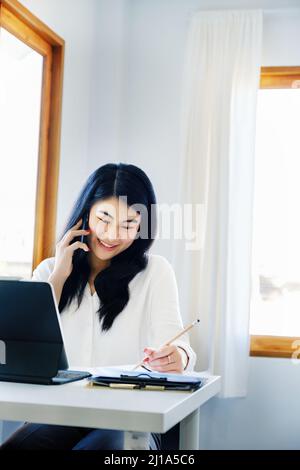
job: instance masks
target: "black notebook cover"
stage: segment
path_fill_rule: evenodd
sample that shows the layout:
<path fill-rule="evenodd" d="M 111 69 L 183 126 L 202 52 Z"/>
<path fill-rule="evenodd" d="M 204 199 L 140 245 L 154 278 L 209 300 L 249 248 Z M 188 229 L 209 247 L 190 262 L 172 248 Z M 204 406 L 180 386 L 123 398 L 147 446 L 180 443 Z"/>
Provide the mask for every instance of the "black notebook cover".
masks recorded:
<path fill-rule="evenodd" d="M 115 388 L 134 389 L 157 390 L 193 391 L 198 389 L 204 384 L 205 379 L 200 377 L 181 374 L 162 374 L 155 372 L 139 371 L 135 372 L 129 371 L 117 371 L 109 375 L 106 374 L 93 376 L 88 379 L 91 385 L 101 386 Z"/>

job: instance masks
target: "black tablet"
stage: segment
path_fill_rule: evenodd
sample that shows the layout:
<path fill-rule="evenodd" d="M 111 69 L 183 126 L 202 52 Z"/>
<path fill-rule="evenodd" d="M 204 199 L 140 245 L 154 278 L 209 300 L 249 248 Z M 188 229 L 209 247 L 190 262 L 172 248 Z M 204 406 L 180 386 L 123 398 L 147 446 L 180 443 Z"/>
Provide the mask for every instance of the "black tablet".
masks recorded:
<path fill-rule="evenodd" d="M 0 380 L 46 384 L 60 384 L 80 379 L 92 375 L 86 372 L 69 371 L 67 357 L 65 351 L 62 331 L 58 309 L 53 288 L 50 283 L 31 280 L 5 280 L 1 279 L 0 285 Z"/>

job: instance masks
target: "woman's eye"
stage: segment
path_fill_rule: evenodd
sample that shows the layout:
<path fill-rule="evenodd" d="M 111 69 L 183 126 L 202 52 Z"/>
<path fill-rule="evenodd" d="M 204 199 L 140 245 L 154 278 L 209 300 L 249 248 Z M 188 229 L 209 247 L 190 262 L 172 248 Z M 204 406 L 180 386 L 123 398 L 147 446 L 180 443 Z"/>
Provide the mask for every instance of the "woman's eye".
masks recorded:
<path fill-rule="evenodd" d="M 131 226 L 127 225 L 128 226 L 121 226 L 122 230 L 123 229 L 129 230 L 135 228 L 135 226 Z M 98 216 L 98 220 L 102 221 L 104 224 L 108 224 L 111 222 L 108 220 L 103 219 L 99 217 Z"/>

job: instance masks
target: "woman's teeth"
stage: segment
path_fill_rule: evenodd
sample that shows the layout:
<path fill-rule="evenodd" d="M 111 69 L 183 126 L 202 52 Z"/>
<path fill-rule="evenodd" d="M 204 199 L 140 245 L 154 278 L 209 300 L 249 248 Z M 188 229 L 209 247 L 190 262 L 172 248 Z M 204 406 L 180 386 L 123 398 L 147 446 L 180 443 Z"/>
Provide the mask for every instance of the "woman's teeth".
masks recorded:
<path fill-rule="evenodd" d="M 104 247 L 111 250 L 112 249 L 116 247 L 118 245 L 108 245 L 103 242 L 102 241 L 98 239 L 99 243 Z"/>

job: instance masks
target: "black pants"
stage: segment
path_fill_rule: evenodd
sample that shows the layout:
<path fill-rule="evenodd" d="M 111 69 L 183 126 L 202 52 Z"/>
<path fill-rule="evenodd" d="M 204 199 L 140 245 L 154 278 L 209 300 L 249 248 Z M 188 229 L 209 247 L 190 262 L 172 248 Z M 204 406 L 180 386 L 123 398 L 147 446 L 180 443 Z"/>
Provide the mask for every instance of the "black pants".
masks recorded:
<path fill-rule="evenodd" d="M 56 450 L 124 450 L 124 431 L 118 430 L 99 429 L 50 425 L 25 423 L 21 428 L 16 431 L 13 435 L 0 446 L 0 450 L 45 450 L 49 449 Z M 150 438 L 150 450 L 159 450 L 161 446 L 161 434 L 151 433 Z"/>

